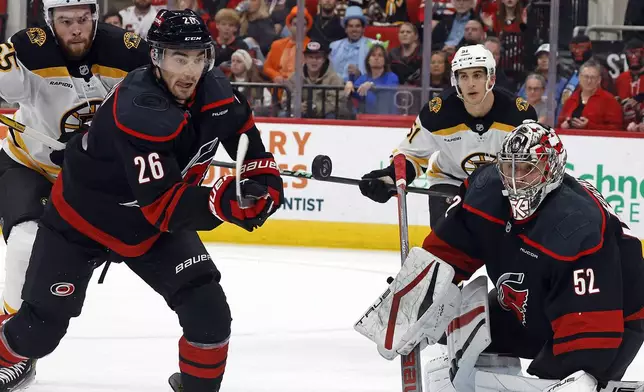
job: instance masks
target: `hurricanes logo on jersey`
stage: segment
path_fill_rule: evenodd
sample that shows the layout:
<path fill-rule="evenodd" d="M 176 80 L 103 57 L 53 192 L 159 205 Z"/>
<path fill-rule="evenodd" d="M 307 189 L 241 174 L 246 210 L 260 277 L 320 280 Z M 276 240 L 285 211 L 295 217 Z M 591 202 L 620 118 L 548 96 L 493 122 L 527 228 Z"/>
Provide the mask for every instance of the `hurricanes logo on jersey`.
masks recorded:
<path fill-rule="evenodd" d="M 85 126 L 88 126 L 103 100 L 101 99 L 90 99 L 89 102 L 84 102 L 65 113 L 61 118 L 60 126 L 61 134 L 59 141 L 64 143 L 67 142 L 74 132 Z"/>
<path fill-rule="evenodd" d="M 499 277 L 495 285 L 497 290 L 497 299 L 501 307 L 507 311 L 511 311 L 524 326 L 526 325 L 526 316 L 529 291 L 527 288 L 523 290 L 519 289 L 523 282 L 525 277 L 524 273 L 505 273 Z"/>
<path fill-rule="evenodd" d="M 201 146 L 197 152 L 182 171 L 182 177 L 187 184 L 194 185 L 200 185 L 203 180 L 214 157 L 219 138 L 215 138 L 215 139 Z"/>
<path fill-rule="evenodd" d="M 32 44 L 37 44 L 38 46 L 42 46 L 46 41 L 46 35 L 45 31 L 41 28 L 29 28 L 27 31 L 27 35 L 29 39 Z"/>
<path fill-rule="evenodd" d="M 473 172 L 479 167 L 484 165 L 488 163 L 492 163 L 496 161 L 496 156 L 488 153 L 476 152 L 469 155 L 462 161 L 461 166 L 464 171 L 469 175 Z"/>

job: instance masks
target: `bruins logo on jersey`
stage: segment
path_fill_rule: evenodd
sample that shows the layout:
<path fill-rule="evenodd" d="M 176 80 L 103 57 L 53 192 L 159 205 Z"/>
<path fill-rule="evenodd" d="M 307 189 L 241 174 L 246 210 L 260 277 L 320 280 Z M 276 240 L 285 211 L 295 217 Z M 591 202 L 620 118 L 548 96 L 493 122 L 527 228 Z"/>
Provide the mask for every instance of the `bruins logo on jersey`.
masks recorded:
<path fill-rule="evenodd" d="M 440 97 L 436 97 L 432 99 L 429 104 L 430 111 L 437 113 L 441 110 L 442 104 L 442 100 Z"/>
<path fill-rule="evenodd" d="M 38 46 L 42 46 L 46 41 L 46 32 L 41 28 L 29 28 L 26 33 L 29 39 L 32 44 L 37 44 Z"/>
<path fill-rule="evenodd" d="M 126 32 L 124 35 L 124 42 L 127 49 L 139 48 L 138 47 L 141 41 L 141 37 L 135 34 L 130 32 Z"/>
<path fill-rule="evenodd" d="M 103 101 L 102 99 L 90 99 L 89 102 L 85 102 L 77 106 L 70 110 L 62 116 L 60 124 L 61 136 L 59 141 L 63 142 L 67 142 L 74 132 L 80 129 L 91 121 L 96 111 Z"/>
<path fill-rule="evenodd" d="M 519 111 L 527 111 L 529 107 L 529 105 L 527 101 L 520 97 L 519 97 L 517 98 L 516 99 L 516 105 Z"/>
<path fill-rule="evenodd" d="M 469 175 L 475 170 L 479 167 L 484 165 L 488 163 L 496 162 L 496 156 L 488 153 L 476 152 L 471 154 L 464 159 L 461 164 L 462 169 Z"/>

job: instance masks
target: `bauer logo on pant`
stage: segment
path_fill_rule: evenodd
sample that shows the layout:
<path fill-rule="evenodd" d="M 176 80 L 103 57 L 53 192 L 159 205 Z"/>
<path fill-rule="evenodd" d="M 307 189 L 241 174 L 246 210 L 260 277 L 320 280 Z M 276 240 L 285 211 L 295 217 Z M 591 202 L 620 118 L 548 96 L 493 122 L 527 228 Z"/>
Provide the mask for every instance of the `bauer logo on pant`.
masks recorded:
<path fill-rule="evenodd" d="M 59 282 L 61 283 L 56 283 L 51 286 L 50 290 L 53 295 L 61 297 L 65 297 L 71 295 L 75 290 L 75 286 L 71 283 L 63 282 Z"/>

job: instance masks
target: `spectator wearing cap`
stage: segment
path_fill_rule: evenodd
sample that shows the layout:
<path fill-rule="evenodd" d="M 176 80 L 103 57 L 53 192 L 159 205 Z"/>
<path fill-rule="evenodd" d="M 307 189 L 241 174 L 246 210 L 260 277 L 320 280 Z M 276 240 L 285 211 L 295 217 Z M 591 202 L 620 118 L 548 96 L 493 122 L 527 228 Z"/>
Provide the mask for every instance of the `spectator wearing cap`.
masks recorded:
<path fill-rule="evenodd" d="M 308 35 L 312 41 L 323 43 L 328 46 L 331 42 L 345 38 L 346 38 L 346 33 L 340 17 L 335 12 L 336 4 L 337 0 L 319 0 L 318 5 L 320 11 L 314 18 L 312 27 Z"/>
<path fill-rule="evenodd" d="M 218 34 L 214 41 L 215 51 L 215 66 L 218 66 L 224 62 L 230 61 L 233 53 L 239 49 L 247 50 L 249 49 L 247 45 L 237 34 L 240 24 L 240 19 L 237 13 L 233 9 L 224 8 L 217 12 L 215 18 Z"/>
<path fill-rule="evenodd" d="M 454 6 L 456 13 L 452 15 L 445 15 L 432 32 L 432 50 L 443 50 L 450 54 L 455 53 L 456 49 L 461 43 L 465 34 L 465 26 L 469 20 L 479 18 L 474 11 L 475 0 L 453 0 L 452 3 Z"/>
<path fill-rule="evenodd" d="M 240 35 L 249 46 L 259 48 L 262 54 L 266 55 L 270 49 L 273 42 L 277 37 L 275 33 L 273 24 L 266 4 L 264 0 L 246 0 L 237 7 L 241 10 L 240 21 Z"/>
<path fill-rule="evenodd" d="M 596 61 L 591 59 L 581 66 L 579 72 L 579 88 L 570 97 L 564 105 L 558 120 L 558 125 L 564 129 L 613 130 L 624 130 L 621 104 L 618 103 L 613 94 L 608 92 L 601 87 L 601 65 Z"/>
<path fill-rule="evenodd" d="M 377 91 L 374 87 L 398 86 L 399 82 L 398 77 L 391 71 L 390 64 L 390 59 L 385 47 L 377 40 L 375 44 L 369 44 L 370 48 L 365 61 L 365 66 L 366 72 L 359 77 L 353 84 L 351 81 L 346 82 L 345 87 L 345 92 L 358 100 L 362 108 L 364 103 L 364 113 L 373 114 L 397 114 L 397 110 L 394 104 L 394 97 L 395 91 L 390 89 L 384 89 Z"/>
<path fill-rule="evenodd" d="M 545 80 L 547 85 L 549 65 L 550 44 L 547 43 L 540 45 L 535 54 L 537 61 L 537 65 L 534 71 L 534 73 L 541 75 Z M 565 87 L 567 82 L 565 78 L 557 76 L 558 80 L 557 81 L 555 93 L 555 99 L 559 102 L 562 93 Z M 526 84 L 524 82 L 517 95 L 527 100 Z"/>
<path fill-rule="evenodd" d="M 422 47 L 419 42 L 418 31 L 412 23 L 406 22 L 400 25 L 398 33 L 399 40 L 401 45 L 391 50 L 390 54 L 391 60 L 391 69 L 398 77 L 401 84 L 419 86 L 421 80 L 420 75 L 422 64 Z"/>
<path fill-rule="evenodd" d="M 621 101 L 624 117 L 624 121 L 628 130 L 644 131 L 644 42 L 636 38 L 632 38 L 625 46 L 626 57 L 629 69 L 618 76 L 616 80 L 616 86 L 617 94 Z"/>
<path fill-rule="evenodd" d="M 367 70 L 365 68 L 365 63 L 369 49 L 368 45 L 372 40 L 368 38 L 364 37 L 364 31 L 367 24 L 366 18 L 363 14 L 361 8 L 357 6 L 350 6 L 346 10 L 342 23 L 347 35 L 347 38 L 335 41 L 330 44 L 331 51 L 330 60 L 335 70 L 342 76 L 345 81 L 354 81 Z"/>
<path fill-rule="evenodd" d="M 246 50 L 238 49 L 231 56 L 231 72 L 229 78 L 232 83 L 265 83 L 259 74 L 259 71 L 252 58 Z M 257 109 L 270 106 L 272 100 L 270 91 L 266 88 L 259 87 L 235 86 L 239 92 L 245 95 L 251 107 Z"/>
<path fill-rule="evenodd" d="M 335 72 L 328 58 L 330 50 L 326 43 L 312 40 L 304 48 L 303 85 L 339 86 L 340 88 L 336 90 L 326 90 L 310 88 L 304 88 L 302 92 L 302 112 L 304 117 L 311 118 L 335 118 L 340 109 L 346 106 L 347 97 L 342 88 L 344 82 L 340 76 Z M 290 86 L 295 86 L 295 75 L 292 75 L 288 82 Z"/>
<path fill-rule="evenodd" d="M 121 15 L 116 11 L 111 11 L 102 16 L 102 22 L 121 28 L 123 28 L 123 21 Z"/>
<path fill-rule="evenodd" d="M 293 7 L 286 19 L 286 25 L 291 33 L 288 37 L 277 40 L 273 43 L 264 64 L 263 73 L 275 83 L 280 84 L 284 83 L 295 71 L 296 39 L 296 33 L 297 7 Z M 312 18 L 305 8 L 304 13 L 306 21 L 306 31 L 310 30 L 312 23 Z M 306 35 L 304 38 L 304 45 L 306 46 L 310 40 Z"/>

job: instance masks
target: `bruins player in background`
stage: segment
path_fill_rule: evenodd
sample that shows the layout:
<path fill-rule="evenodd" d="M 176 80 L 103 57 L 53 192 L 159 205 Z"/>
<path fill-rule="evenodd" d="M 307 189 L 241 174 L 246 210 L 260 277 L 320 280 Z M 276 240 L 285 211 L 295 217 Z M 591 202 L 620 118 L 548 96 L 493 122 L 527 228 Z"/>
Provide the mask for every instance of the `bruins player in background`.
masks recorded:
<path fill-rule="evenodd" d="M 454 89 L 449 89 L 433 99 L 421 111 L 410 131 L 392 155 L 403 153 L 407 159 L 406 179 L 409 184 L 418 176 L 427 172 L 430 190 L 456 196 L 463 180 L 477 168 L 494 160 L 505 136 L 526 119 L 537 120 L 536 111 L 524 100 L 509 94 L 506 90 L 494 88 L 496 79 L 495 72 L 496 64 L 492 54 L 482 44 L 460 47 L 451 64 L 452 74 L 451 83 Z M 364 175 L 359 185 L 362 194 L 377 202 L 385 203 L 397 192 L 391 188 L 395 178 L 393 163 L 386 168 L 373 171 Z M 450 205 L 448 197 L 429 196 L 430 226 L 434 227 Z"/>
<path fill-rule="evenodd" d="M 15 120 L 64 143 L 75 133 L 83 131 L 108 92 L 116 84 L 130 71 L 149 62 L 148 45 L 135 35 L 119 28 L 98 22 L 99 10 L 96 0 L 43 0 L 44 16 L 47 26 L 22 30 L 11 37 L 7 43 L 0 44 L 0 97 L 9 102 L 18 104 L 19 108 L 15 115 Z M 10 129 L 0 152 L 0 215 L 3 235 L 7 245 L 6 258 L 6 282 L 3 294 L 3 313 L 15 313 L 21 304 L 21 293 L 34 239 L 38 228 L 37 223 L 60 169 L 50 158 L 51 149 L 39 142 Z"/>
<path fill-rule="evenodd" d="M 0 97 L 9 102 L 18 104 L 19 108 L 15 115 L 15 120 L 64 143 L 75 133 L 85 130 L 95 111 L 111 88 L 123 79 L 127 72 L 149 63 L 148 45 L 134 34 L 108 24 L 98 23 L 99 11 L 97 0 L 43 0 L 45 26 L 26 29 L 18 32 L 5 43 L 0 43 Z M 38 222 L 60 168 L 50 158 L 51 148 L 10 129 L 0 152 L 0 223 L 6 245 L 5 267 L 6 271 L 2 310 L 6 314 L 14 313 L 22 306 L 21 294 L 32 249 L 38 228 Z M 23 364 L 32 377 L 35 370 L 33 360 Z"/>
<path fill-rule="evenodd" d="M 186 392 L 213 392 L 219 390 L 226 364 L 231 325 L 231 313 L 220 282 L 220 274 L 196 231 L 211 230 L 228 221 L 250 231 L 262 225 L 278 208 L 283 198 L 283 183 L 273 157 L 264 147 L 247 101 L 214 65 L 214 46 L 205 22 L 192 10 L 176 11 L 160 10 L 148 33 L 151 65 L 130 72 L 108 97 L 97 112 L 87 133 L 74 136 L 66 145 L 62 172 L 54 185 L 49 203 L 42 215 L 23 291 L 23 303 L 17 314 L 0 317 L 0 375 L 11 369 L 16 370 L 14 378 L 0 377 L 0 392 L 9 391 L 25 379 L 22 364 L 32 358 L 40 358 L 52 352 L 65 334 L 71 318 L 79 316 L 93 270 L 106 259 L 108 250 L 121 256 L 128 267 L 164 298 L 170 308 L 177 314 L 183 333 L 179 340 L 179 372 L 170 378 L 174 390 Z M 248 148 L 242 168 L 241 195 L 236 195 L 235 176 L 223 176 L 211 187 L 201 186 L 219 144 L 224 146 L 230 156 L 235 156 L 241 134 L 248 135 Z"/>

